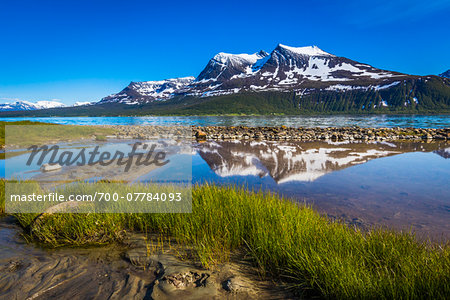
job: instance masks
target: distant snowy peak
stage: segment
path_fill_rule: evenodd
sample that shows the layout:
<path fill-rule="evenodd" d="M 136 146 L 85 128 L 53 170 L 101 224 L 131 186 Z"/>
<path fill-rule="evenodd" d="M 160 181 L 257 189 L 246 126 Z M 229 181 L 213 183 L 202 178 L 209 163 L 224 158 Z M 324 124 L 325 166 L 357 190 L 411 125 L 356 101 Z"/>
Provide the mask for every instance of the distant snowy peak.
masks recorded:
<path fill-rule="evenodd" d="M 82 102 L 78 101 L 73 104 L 74 107 L 81 106 L 85 106 L 94 104 L 96 102 Z"/>
<path fill-rule="evenodd" d="M 21 100 L 15 102 L 0 104 L 0 111 L 13 111 L 36 110 L 45 109 L 58 108 L 67 107 L 67 105 L 57 101 L 41 101 L 33 102 Z M 97 102 L 75 102 L 72 106 L 74 107 L 81 106 L 92 105 Z"/>
<path fill-rule="evenodd" d="M 34 103 L 33 102 L 25 101 L 15 101 L 15 102 L 0 104 L 0 111 L 12 111 L 33 110 L 44 109 L 53 108 L 64 107 L 66 106 L 62 103 L 55 101 L 38 101 Z"/>
<path fill-rule="evenodd" d="M 176 94 L 181 92 L 184 88 L 196 79 L 193 77 L 181 77 L 183 78 L 178 78 L 156 81 L 132 82 L 123 90 L 117 94 L 113 94 L 102 99 L 99 103 L 118 102 L 116 103 L 135 104 L 149 102 L 157 100 L 166 100 L 172 98 Z"/>
<path fill-rule="evenodd" d="M 446 71 L 438 75 L 441 77 L 450 78 L 450 69 Z"/>
<path fill-rule="evenodd" d="M 33 103 L 26 101 L 15 101 L 17 102 L 12 102 L 8 103 L 0 104 L 0 111 L 10 111 L 29 110 L 35 110 L 36 108 Z"/>
<path fill-rule="evenodd" d="M 37 108 L 35 109 L 45 109 L 52 108 L 65 107 L 66 105 L 62 103 L 55 101 L 38 101 L 33 105 Z"/>
<path fill-rule="evenodd" d="M 301 55 L 312 56 L 335 56 L 322 50 L 316 46 L 296 47 L 292 47 L 281 44 L 279 44 L 278 47 L 279 48 L 285 49 L 292 52 L 293 53 Z"/>

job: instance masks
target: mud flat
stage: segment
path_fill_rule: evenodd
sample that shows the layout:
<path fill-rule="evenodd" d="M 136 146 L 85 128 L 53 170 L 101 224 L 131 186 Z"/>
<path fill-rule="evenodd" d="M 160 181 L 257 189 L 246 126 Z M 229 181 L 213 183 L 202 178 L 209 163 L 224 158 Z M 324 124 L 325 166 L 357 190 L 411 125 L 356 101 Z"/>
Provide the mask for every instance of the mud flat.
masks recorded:
<path fill-rule="evenodd" d="M 158 246 L 158 237 L 141 234 L 129 234 L 121 243 L 102 247 L 84 248 L 42 249 L 33 244 L 27 244 L 20 234 L 22 230 L 11 216 L 0 219 L 0 299 L 69 299 L 177 299 L 229 299 L 288 299 L 294 296 L 282 291 L 282 287 L 269 281 L 262 281 L 250 263 L 238 258 L 207 270 L 203 268 L 193 259 L 180 258 L 174 247 Z"/>

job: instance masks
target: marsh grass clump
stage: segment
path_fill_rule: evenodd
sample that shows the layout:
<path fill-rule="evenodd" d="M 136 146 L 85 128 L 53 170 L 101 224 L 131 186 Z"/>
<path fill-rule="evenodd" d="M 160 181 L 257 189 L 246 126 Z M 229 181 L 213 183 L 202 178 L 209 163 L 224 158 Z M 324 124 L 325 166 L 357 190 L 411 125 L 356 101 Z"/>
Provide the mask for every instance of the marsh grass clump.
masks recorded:
<path fill-rule="evenodd" d="M 107 141 L 107 137 L 104 135 L 96 135 L 95 138 L 96 141 Z"/>
<path fill-rule="evenodd" d="M 450 253 L 448 245 L 433 245 L 420 242 L 411 234 L 379 229 L 363 232 L 322 216 L 310 207 L 298 204 L 269 193 L 252 192 L 236 187 L 220 187 L 208 184 L 194 187 L 192 193 L 192 214 L 56 214 L 47 216 L 38 223 L 33 223 L 37 215 L 20 213 L 17 217 L 22 226 L 31 228 L 30 234 L 35 240 L 54 246 L 100 244 L 121 240 L 123 230 L 147 232 L 172 237 L 181 243 L 192 247 L 197 257 L 206 268 L 229 259 L 231 253 L 242 252 L 251 258 L 262 274 L 288 282 L 300 292 L 308 296 L 317 296 L 325 298 L 366 299 L 391 299 L 395 298 L 414 299 L 445 299 L 450 293 Z"/>

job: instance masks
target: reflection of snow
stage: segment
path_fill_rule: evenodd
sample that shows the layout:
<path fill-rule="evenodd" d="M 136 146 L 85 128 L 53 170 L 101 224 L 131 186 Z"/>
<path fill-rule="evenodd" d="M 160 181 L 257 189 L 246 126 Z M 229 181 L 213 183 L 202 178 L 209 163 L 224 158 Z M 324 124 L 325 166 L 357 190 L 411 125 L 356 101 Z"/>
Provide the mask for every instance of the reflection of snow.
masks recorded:
<path fill-rule="evenodd" d="M 395 148 L 398 146 L 394 144 L 386 141 L 381 141 L 377 143 L 382 144 L 389 146 L 393 148 Z"/>
<path fill-rule="evenodd" d="M 253 156 L 246 156 L 245 161 L 246 165 L 236 166 L 238 165 L 229 165 L 226 161 L 218 168 L 214 170 L 216 174 L 222 177 L 235 176 L 245 176 L 252 175 L 262 177 L 268 174 L 269 172 L 265 166 L 261 163 L 257 157 Z"/>
<path fill-rule="evenodd" d="M 311 182 L 326 174 L 328 172 L 306 172 L 304 173 L 299 173 L 287 176 L 284 178 L 279 180 L 278 183 L 280 184 L 288 182 L 298 181 L 305 182 Z"/>
<path fill-rule="evenodd" d="M 354 165 L 364 163 L 371 159 L 390 155 L 397 152 L 381 149 L 367 148 L 367 144 L 355 144 L 347 143 L 345 147 L 320 148 L 320 147 L 304 150 L 299 144 L 291 143 L 271 143 L 251 141 L 246 143 L 225 143 L 218 147 L 217 143 L 204 144 L 200 147 L 199 152 L 215 173 L 220 177 L 237 176 L 257 176 L 261 177 L 269 175 L 277 182 L 281 183 L 297 181 L 313 181 L 330 172 Z M 395 144 L 383 143 L 382 146 L 372 145 L 375 147 L 395 147 Z"/>

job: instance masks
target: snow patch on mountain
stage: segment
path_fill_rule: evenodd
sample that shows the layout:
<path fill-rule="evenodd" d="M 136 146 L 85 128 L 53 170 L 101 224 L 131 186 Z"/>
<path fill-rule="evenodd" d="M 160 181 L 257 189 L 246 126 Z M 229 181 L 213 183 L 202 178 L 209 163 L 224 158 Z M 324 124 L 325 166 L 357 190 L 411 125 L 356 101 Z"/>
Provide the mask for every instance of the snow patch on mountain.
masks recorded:
<path fill-rule="evenodd" d="M 335 56 L 322 50 L 316 46 L 297 47 L 293 47 L 281 44 L 278 45 L 278 46 L 285 49 L 297 54 L 303 55 L 314 56 Z"/>
<path fill-rule="evenodd" d="M 386 89 L 397 85 L 400 84 L 400 81 L 397 81 L 393 82 L 389 84 L 383 85 L 379 85 L 375 86 L 376 91 L 377 90 Z"/>
<path fill-rule="evenodd" d="M 389 84 L 383 85 L 379 85 L 359 86 L 346 85 L 338 84 L 332 85 L 326 88 L 325 89 L 325 90 L 332 91 L 340 91 L 359 90 L 371 90 L 369 89 L 379 90 L 386 89 L 397 85 L 401 82 L 400 81 L 396 81 Z"/>
<path fill-rule="evenodd" d="M 158 81 L 133 82 L 129 85 L 140 94 L 144 96 L 149 96 L 155 98 L 156 100 L 165 99 L 169 98 L 174 92 L 182 88 L 193 81 L 195 77 L 186 77 L 182 78 L 169 79 Z"/>
<path fill-rule="evenodd" d="M 263 57 L 259 53 L 249 54 L 233 54 L 221 52 L 219 53 L 213 57 L 213 60 L 217 62 L 222 64 L 233 63 L 243 63 L 254 64 Z"/>

